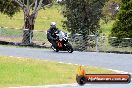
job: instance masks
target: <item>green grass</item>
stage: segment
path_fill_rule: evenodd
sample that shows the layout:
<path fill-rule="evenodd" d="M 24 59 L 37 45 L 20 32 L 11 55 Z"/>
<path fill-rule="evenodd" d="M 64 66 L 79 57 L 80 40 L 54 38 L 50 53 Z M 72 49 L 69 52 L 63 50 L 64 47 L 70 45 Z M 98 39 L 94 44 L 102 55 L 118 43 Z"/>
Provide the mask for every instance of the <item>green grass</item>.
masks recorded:
<path fill-rule="evenodd" d="M 100 21 L 100 31 L 108 37 L 110 33 L 113 26 L 113 23 L 116 21 L 109 21 L 107 24 L 105 23 L 101 20 Z"/>
<path fill-rule="evenodd" d="M 0 56 L 0 88 L 12 86 L 33 86 L 40 85 L 55 84 L 72 83 L 76 83 L 75 78 L 78 66 L 73 65 L 63 64 L 55 62 L 43 60 L 36 60 L 25 58 L 21 58 L 7 57 Z M 105 69 L 94 67 L 89 66 L 84 68 L 87 70 L 87 73 L 92 73 L 96 74 L 102 73 L 106 73 L 110 74 L 111 73 L 115 73 L 113 72 Z"/>
<path fill-rule="evenodd" d="M 7 28 L 9 29 L 1 28 L 0 29 L 0 36 L 18 36 L 22 35 L 23 31 L 21 30 L 13 29 Z"/>
<path fill-rule="evenodd" d="M 35 26 L 35 30 L 47 30 L 49 28 L 50 24 L 50 22 L 55 21 L 57 24 L 58 28 L 62 29 L 62 22 L 60 22 L 64 20 L 63 14 L 62 16 L 61 11 L 62 7 L 58 5 L 53 5 L 52 7 L 48 8 L 47 7 L 44 11 L 43 9 L 39 11 L 36 21 Z M 1 14 L 0 15 L 0 26 L 4 27 L 15 28 L 22 28 L 24 23 L 23 20 L 24 22 L 23 17 L 23 11 L 20 12 L 16 14 L 11 18 L 5 15 Z"/>
<path fill-rule="evenodd" d="M 0 37 L 4 37 L 5 42 L 6 41 L 10 41 L 11 39 L 11 42 L 21 42 L 22 40 L 23 35 L 23 31 L 21 30 L 15 29 L 5 28 L 7 29 L 3 28 L 0 28 Z M 46 42 L 47 42 L 47 36 L 45 31 L 34 31 L 33 40 L 33 41 Z"/>

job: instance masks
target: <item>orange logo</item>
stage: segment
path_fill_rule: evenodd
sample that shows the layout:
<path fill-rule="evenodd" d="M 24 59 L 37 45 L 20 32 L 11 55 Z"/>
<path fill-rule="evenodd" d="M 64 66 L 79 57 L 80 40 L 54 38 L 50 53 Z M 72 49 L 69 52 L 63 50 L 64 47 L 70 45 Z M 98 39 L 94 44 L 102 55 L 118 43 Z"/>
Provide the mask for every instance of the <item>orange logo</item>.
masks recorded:
<path fill-rule="evenodd" d="M 62 47 L 62 43 L 60 42 L 57 43 L 58 47 Z"/>
<path fill-rule="evenodd" d="M 85 76 L 86 73 L 84 68 L 81 67 L 83 66 L 79 66 L 78 71 L 78 75 Z"/>

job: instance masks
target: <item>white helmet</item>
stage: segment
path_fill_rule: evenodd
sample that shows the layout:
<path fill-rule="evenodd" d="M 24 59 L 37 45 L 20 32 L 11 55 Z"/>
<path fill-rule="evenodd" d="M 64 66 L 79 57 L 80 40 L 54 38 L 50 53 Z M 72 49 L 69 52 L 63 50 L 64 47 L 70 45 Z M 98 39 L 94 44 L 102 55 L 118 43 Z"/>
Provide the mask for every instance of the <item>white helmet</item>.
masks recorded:
<path fill-rule="evenodd" d="M 51 22 L 51 26 L 56 26 L 56 22 Z"/>

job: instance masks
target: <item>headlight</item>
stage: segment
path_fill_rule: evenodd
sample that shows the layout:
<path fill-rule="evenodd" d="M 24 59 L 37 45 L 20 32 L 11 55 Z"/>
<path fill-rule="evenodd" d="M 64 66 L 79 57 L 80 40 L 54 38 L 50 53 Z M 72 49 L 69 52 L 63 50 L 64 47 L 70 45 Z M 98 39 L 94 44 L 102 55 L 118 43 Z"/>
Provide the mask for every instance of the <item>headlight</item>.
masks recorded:
<path fill-rule="evenodd" d="M 62 41 L 62 39 L 58 39 L 61 41 Z"/>

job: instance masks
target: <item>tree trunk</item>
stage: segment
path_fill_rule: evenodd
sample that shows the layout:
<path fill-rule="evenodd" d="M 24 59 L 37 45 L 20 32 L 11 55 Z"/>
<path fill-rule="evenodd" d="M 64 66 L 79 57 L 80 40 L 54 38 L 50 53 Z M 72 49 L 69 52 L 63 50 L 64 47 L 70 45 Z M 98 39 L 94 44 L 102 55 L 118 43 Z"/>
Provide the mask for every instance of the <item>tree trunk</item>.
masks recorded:
<path fill-rule="evenodd" d="M 33 33 L 35 20 L 35 15 L 34 14 L 28 15 L 30 14 L 24 16 L 25 23 L 24 21 L 24 24 L 23 37 L 22 43 L 26 45 L 30 45 L 32 43 Z"/>

